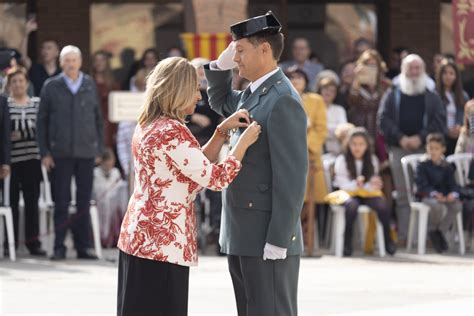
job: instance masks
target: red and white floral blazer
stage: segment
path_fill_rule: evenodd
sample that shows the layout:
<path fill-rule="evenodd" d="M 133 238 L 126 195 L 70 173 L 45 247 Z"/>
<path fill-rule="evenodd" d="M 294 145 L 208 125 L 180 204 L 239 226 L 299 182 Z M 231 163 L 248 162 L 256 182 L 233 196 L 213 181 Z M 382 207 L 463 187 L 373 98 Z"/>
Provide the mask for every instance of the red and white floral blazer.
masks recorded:
<path fill-rule="evenodd" d="M 231 155 L 218 164 L 212 164 L 204 155 L 198 142 L 185 125 L 176 120 L 166 118 L 162 118 L 143 128 L 138 125 L 133 136 L 132 147 L 135 175 L 135 186 L 133 194 L 129 202 L 128 209 L 122 223 L 118 246 L 124 252 L 131 255 L 152 260 L 163 261 L 185 266 L 197 265 L 197 237 L 196 220 L 193 202 L 199 190 L 205 187 L 214 190 L 221 190 L 231 183 L 241 168 L 241 163 Z"/>

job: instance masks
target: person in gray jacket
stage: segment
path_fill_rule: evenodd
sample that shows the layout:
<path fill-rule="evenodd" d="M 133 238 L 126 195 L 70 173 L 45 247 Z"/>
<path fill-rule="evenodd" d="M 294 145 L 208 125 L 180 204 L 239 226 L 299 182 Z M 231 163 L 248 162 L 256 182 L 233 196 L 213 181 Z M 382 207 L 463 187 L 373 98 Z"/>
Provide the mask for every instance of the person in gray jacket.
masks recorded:
<path fill-rule="evenodd" d="M 37 122 L 37 134 L 42 164 L 48 171 L 52 171 L 52 178 L 53 196 L 55 204 L 54 220 L 55 224 L 55 233 L 54 254 L 51 260 L 61 260 L 66 258 L 66 249 L 64 245 L 64 241 L 68 227 L 71 226 L 78 259 L 97 259 L 96 255 L 90 252 L 90 218 L 89 211 L 93 178 L 93 171 L 96 159 L 103 152 L 103 124 L 96 86 L 92 78 L 80 71 L 82 60 L 79 48 L 72 46 L 65 46 L 60 53 L 60 62 L 63 73 L 47 80 L 42 90 Z M 71 185 L 71 180 L 74 175 L 77 189 L 76 200 L 77 211 L 73 218 L 69 219 L 69 212 Z"/>
<path fill-rule="evenodd" d="M 446 111 L 441 99 L 437 94 L 428 89 L 428 77 L 425 71 L 425 64 L 419 55 L 411 54 L 403 59 L 398 83 L 382 97 L 378 115 L 378 125 L 384 136 L 385 142 L 388 147 L 390 163 L 394 177 L 395 189 L 397 193 L 398 238 L 401 246 L 406 242 L 410 209 L 406 192 L 405 181 L 402 171 L 401 158 L 407 155 L 424 152 L 423 143 L 429 133 L 438 133 L 447 134 L 446 117 Z"/>
<path fill-rule="evenodd" d="M 297 316 L 297 293 L 300 257 L 303 249 L 300 213 L 303 205 L 308 165 L 306 136 L 307 120 L 300 97 L 277 64 L 281 54 L 284 40 L 280 23 L 270 11 L 265 15 L 256 17 L 230 26 L 234 40 L 220 56 L 205 67 L 209 86 L 208 91 L 210 105 L 213 110 L 226 117 L 241 109 L 247 110 L 251 118 L 261 124 L 262 132 L 259 139 L 248 151 L 242 162 L 242 169 L 234 181 L 223 193 L 223 212 L 221 222 L 220 241 L 221 251 L 227 255 L 239 316 Z M 251 82 L 245 91 L 232 91 L 232 69 L 238 66 L 239 75 Z M 234 146 L 243 131 L 238 129 L 232 133 L 229 146 Z"/>

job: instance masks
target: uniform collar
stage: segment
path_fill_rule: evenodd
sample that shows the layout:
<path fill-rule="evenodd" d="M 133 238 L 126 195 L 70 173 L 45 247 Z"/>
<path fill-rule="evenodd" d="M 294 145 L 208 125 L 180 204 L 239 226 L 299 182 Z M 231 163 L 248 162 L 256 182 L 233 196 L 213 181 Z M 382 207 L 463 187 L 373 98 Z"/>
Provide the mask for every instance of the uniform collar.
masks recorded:
<path fill-rule="evenodd" d="M 278 67 L 258 79 L 251 83 L 250 86 L 251 93 L 255 92 L 266 80 L 279 71 L 279 69 Z"/>

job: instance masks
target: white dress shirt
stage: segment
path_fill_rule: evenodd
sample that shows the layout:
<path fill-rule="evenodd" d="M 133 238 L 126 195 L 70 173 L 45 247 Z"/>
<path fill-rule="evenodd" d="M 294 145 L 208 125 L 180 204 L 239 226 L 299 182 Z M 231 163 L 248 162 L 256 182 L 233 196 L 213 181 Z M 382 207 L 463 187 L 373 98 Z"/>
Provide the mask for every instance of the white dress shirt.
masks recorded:
<path fill-rule="evenodd" d="M 252 93 L 258 89 L 265 81 L 273 75 L 278 72 L 279 68 L 277 66 L 277 68 L 264 75 L 258 79 L 253 82 L 252 81 L 249 85 L 251 92 Z"/>

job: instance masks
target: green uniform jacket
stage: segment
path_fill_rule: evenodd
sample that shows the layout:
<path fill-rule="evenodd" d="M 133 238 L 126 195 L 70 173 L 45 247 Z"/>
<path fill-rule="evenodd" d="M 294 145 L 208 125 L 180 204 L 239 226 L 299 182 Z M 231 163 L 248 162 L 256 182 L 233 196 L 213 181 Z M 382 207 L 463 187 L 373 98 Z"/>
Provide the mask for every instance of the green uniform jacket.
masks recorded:
<path fill-rule="evenodd" d="M 210 107 L 225 118 L 240 109 L 247 109 L 255 120 L 262 126 L 262 132 L 257 142 L 249 148 L 242 162 L 242 168 L 237 177 L 223 193 L 223 207 L 220 239 L 221 251 L 226 254 L 240 256 L 262 256 L 265 243 L 288 249 L 286 255 L 302 255 L 303 245 L 300 215 L 303 205 L 308 167 L 308 156 L 306 136 L 307 118 L 300 97 L 281 70 L 271 76 L 243 103 L 241 99 L 244 91 L 232 91 L 232 71 L 215 71 L 206 69 L 206 76 L 209 84 L 208 91 Z M 243 129 L 233 132 L 229 144 L 234 147 Z"/>

